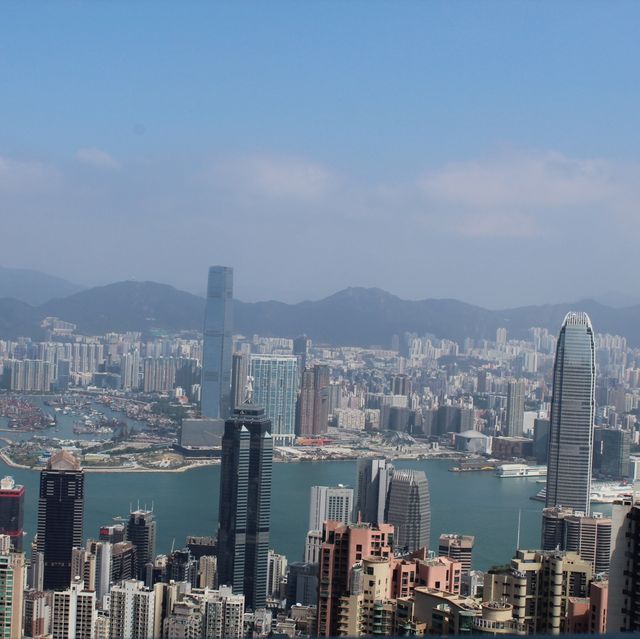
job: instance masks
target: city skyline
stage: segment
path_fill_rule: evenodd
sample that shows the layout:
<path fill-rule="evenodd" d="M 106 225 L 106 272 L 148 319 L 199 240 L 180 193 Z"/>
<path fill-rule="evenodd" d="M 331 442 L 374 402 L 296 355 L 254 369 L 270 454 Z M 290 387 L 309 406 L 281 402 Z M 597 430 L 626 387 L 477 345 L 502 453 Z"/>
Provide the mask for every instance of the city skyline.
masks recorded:
<path fill-rule="evenodd" d="M 0 10 L 0 216 L 3 240 L 0 271 L 0 461 L 7 473 L 0 481 L 0 639 L 310 639 L 314 637 L 557 636 L 640 630 L 640 290 L 637 279 L 640 185 L 639 2 L 632 0 L 557 3 L 552 0 L 276 2 L 62 2 L 37 5 L 7 0 Z"/>
<path fill-rule="evenodd" d="M 98 632 L 106 622 L 106 611 L 138 610 L 140 627 L 150 628 L 153 607 L 163 612 L 155 617 L 153 636 L 187 626 L 195 636 L 202 624 L 237 623 L 242 609 L 256 628 L 272 619 L 261 605 L 278 612 L 278 622 L 308 633 L 316 618 L 321 634 L 367 634 L 384 626 L 384 635 L 398 634 L 398 623 L 440 628 L 428 607 L 463 599 L 477 629 L 490 629 L 498 591 L 511 589 L 500 623 L 519 633 L 580 628 L 582 608 L 594 608 L 593 627 L 604 627 L 607 579 L 613 520 L 596 513 L 587 518 L 571 511 L 544 509 L 543 542 L 519 546 L 515 521 L 506 524 L 496 513 L 510 511 L 502 501 L 512 490 L 493 486 L 484 505 L 476 503 L 483 477 L 445 474 L 432 484 L 441 492 L 465 481 L 465 496 L 440 502 L 432 517 L 428 476 L 439 473 L 429 457 L 455 453 L 463 470 L 478 471 L 493 458 L 507 460 L 488 480 L 502 484 L 528 468 L 534 478 L 540 469 L 516 463 L 537 453 L 534 446 L 545 438 L 540 417 L 551 409 L 552 426 L 597 423 L 598 456 L 593 468 L 598 477 L 637 477 L 640 458 L 631 455 L 640 385 L 640 349 L 629 348 L 623 336 L 595 334 L 585 313 L 569 313 L 557 332 L 532 326 L 524 340 L 512 337 L 505 326 L 495 330 L 495 340 L 446 340 L 406 333 L 392 341 L 392 350 L 328 346 L 309 339 L 234 335 L 234 351 L 268 367 L 262 372 L 253 367 L 256 385 L 277 419 L 284 406 L 291 413 L 295 395 L 306 387 L 297 370 L 299 360 L 322 381 L 330 423 L 314 444 L 304 437 L 275 443 L 265 411 L 255 404 L 242 405 L 226 423 L 219 470 L 218 539 L 188 536 L 186 546 L 162 555 L 154 548 L 155 527 L 141 517 L 152 513 L 132 510 L 128 525 L 100 526 L 100 542 L 89 540 L 72 548 L 71 581 L 58 586 L 49 617 L 54 629 L 82 623 Z M 61 373 L 73 387 L 118 377 L 116 359 L 139 384 L 115 393 L 171 410 L 188 406 L 190 428 L 209 428 L 219 420 L 197 419 L 197 403 L 188 398 L 189 384 L 198 386 L 197 363 L 203 360 L 203 340 L 165 335 L 150 339 L 134 333 L 111 333 L 83 341 L 87 349 L 71 349 L 73 328 L 59 323 L 61 342 L 1 341 L 11 371 L 17 361 L 66 361 Z M 290 514 L 309 526 L 302 563 L 291 550 L 281 554 L 282 533 L 271 541 L 270 513 L 275 505 L 295 512 L 301 500 L 283 496 L 282 487 L 271 496 L 271 455 L 285 461 L 321 460 L 331 450 L 350 457 L 355 490 L 323 482 L 310 485 L 309 513 Z M 479 573 L 473 555 L 476 540 L 499 534 L 469 517 L 474 502 L 503 530 L 500 554 L 511 558 L 511 566 Z M 524 573 L 542 581 L 539 599 L 554 582 L 545 580 L 549 571 L 566 573 L 568 591 L 555 600 L 553 618 L 522 602 L 516 588 Z M 185 499 L 196 498 L 200 506 L 192 524 L 202 522 L 204 495 L 211 495 L 211 483 L 196 479 L 195 490 L 174 492 L 164 518 Z M 181 360 L 193 363 L 192 376 L 160 375 L 159 366 Z M 24 624 L 33 628 L 37 591 L 27 591 Z M 248 370 L 236 356 L 233 381 L 237 392 Z M 464 511 L 457 526 L 444 526 L 450 506 Z M 44 405 L 62 416 L 68 405 L 53 395 Z M 42 559 L 33 552 L 29 583 L 37 583 Z M 575 395 L 587 389 L 592 409 L 588 423 L 582 417 L 584 401 Z M 444 621 L 457 632 L 463 629 L 456 610 L 449 610 Z M 0 558 L 7 567 L 26 558 L 5 551 Z M 74 470 L 80 466 L 65 452 L 53 457 Z M 550 464 L 551 481 L 557 475 L 563 491 L 572 484 Z M 235 599 L 233 619 L 223 612 L 229 596 Z M 579 599 L 581 608 L 563 608 L 569 595 Z M 406 454 L 424 468 L 403 468 Z M 133 364 L 132 352 L 138 352 L 137 373 L 128 370 Z M 196 452 L 201 464 L 208 456 L 208 447 Z M 2 405 L 23 406 L 10 395 Z M 483 579 L 488 598 L 480 598 L 478 589 Z M 90 466 L 93 453 L 80 453 Z M 405 609 L 407 596 L 417 607 Z M 52 387 L 60 373 L 54 365 Z M 27 375 L 29 385 L 43 382 Z M 594 352 L 598 350 L 597 385 Z M 531 497 L 532 482 L 522 497 Z"/>

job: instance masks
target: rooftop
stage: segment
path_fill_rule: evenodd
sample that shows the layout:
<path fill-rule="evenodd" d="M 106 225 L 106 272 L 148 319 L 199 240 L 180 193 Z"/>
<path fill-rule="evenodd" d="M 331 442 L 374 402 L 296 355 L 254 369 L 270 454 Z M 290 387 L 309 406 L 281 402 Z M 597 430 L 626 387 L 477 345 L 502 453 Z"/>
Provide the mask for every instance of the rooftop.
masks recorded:
<path fill-rule="evenodd" d="M 66 450 L 62 450 L 52 455 L 47 464 L 47 470 L 66 471 L 78 471 L 82 469 L 79 461 L 73 454 Z"/>

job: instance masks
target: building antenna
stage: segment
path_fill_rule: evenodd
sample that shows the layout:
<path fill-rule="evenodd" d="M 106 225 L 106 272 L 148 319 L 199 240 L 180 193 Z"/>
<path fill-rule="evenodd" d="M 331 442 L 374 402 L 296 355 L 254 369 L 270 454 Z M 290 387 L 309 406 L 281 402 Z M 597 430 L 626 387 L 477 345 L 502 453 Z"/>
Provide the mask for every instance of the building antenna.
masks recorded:
<path fill-rule="evenodd" d="M 517 537 L 516 550 L 520 550 L 520 543 L 521 523 L 521 509 L 519 509 L 518 512 L 518 520 L 517 533 Z"/>
<path fill-rule="evenodd" d="M 247 378 L 246 383 L 244 389 L 244 404 L 253 404 L 253 387 L 254 377 L 250 375 Z"/>

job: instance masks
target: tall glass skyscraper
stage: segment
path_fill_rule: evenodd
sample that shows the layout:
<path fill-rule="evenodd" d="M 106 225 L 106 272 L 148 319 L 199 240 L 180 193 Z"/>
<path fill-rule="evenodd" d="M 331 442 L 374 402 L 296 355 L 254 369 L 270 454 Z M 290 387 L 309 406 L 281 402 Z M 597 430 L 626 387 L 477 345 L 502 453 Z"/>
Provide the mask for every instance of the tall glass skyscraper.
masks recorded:
<path fill-rule="evenodd" d="M 396 470 L 393 474 L 389 488 L 385 513 L 386 523 L 392 524 L 395 530 L 394 543 L 395 548 L 404 552 L 412 553 L 418 550 L 429 548 L 430 527 L 431 519 L 429 487 L 427 477 L 423 471 L 409 470 Z"/>
<path fill-rule="evenodd" d="M 204 417 L 225 419 L 230 413 L 230 388 L 231 384 L 232 340 L 233 271 L 231 267 L 213 266 L 209 269 L 204 328 L 203 355 L 201 395 L 201 412 Z"/>
<path fill-rule="evenodd" d="M 251 375 L 253 379 L 252 403 L 263 408 L 272 425 L 272 435 L 276 444 L 288 444 L 293 442 L 295 438 L 295 423 L 298 377 L 298 362 L 296 356 L 266 355 L 251 355 Z"/>
<path fill-rule="evenodd" d="M 225 423 L 225 430 L 222 442 L 222 454 L 219 507 L 219 522 L 217 551 L 219 583 L 233 586 L 233 593 L 244 593 L 247 608 L 255 609 L 264 607 L 266 602 L 273 456 L 273 441 L 270 433 L 271 425 L 262 408 L 249 404 L 245 404 L 235 409 L 234 413 Z"/>
<path fill-rule="evenodd" d="M 136 558 L 137 564 L 136 569 L 138 580 L 146 580 L 146 565 L 154 562 L 155 556 L 156 534 L 156 522 L 152 511 L 139 508 L 131 513 L 127 526 L 127 540 L 136 547 Z"/>
<path fill-rule="evenodd" d="M 561 506 L 588 514 L 590 507 L 590 494 L 595 404 L 595 359 L 594 334 L 588 314 L 572 312 L 565 317 L 557 344 L 553 378 L 553 391 L 551 408 L 546 501 L 546 506 Z"/>

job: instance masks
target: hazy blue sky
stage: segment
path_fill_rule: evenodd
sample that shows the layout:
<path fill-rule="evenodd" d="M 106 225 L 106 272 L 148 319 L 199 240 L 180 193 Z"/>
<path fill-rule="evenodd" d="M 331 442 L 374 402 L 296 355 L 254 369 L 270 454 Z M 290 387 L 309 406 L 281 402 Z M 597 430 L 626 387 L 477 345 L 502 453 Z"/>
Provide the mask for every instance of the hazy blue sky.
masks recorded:
<path fill-rule="evenodd" d="M 640 2 L 605 1 L 323 2 L 3 2 L 0 8 L 0 264 L 36 268 L 86 284 L 127 279 L 151 279 L 202 292 L 209 263 L 234 266 L 237 296 L 247 299 L 315 299 L 349 285 L 379 286 L 407 298 L 455 297 L 491 307 L 572 299 L 613 289 L 637 296 L 640 218 Z"/>

